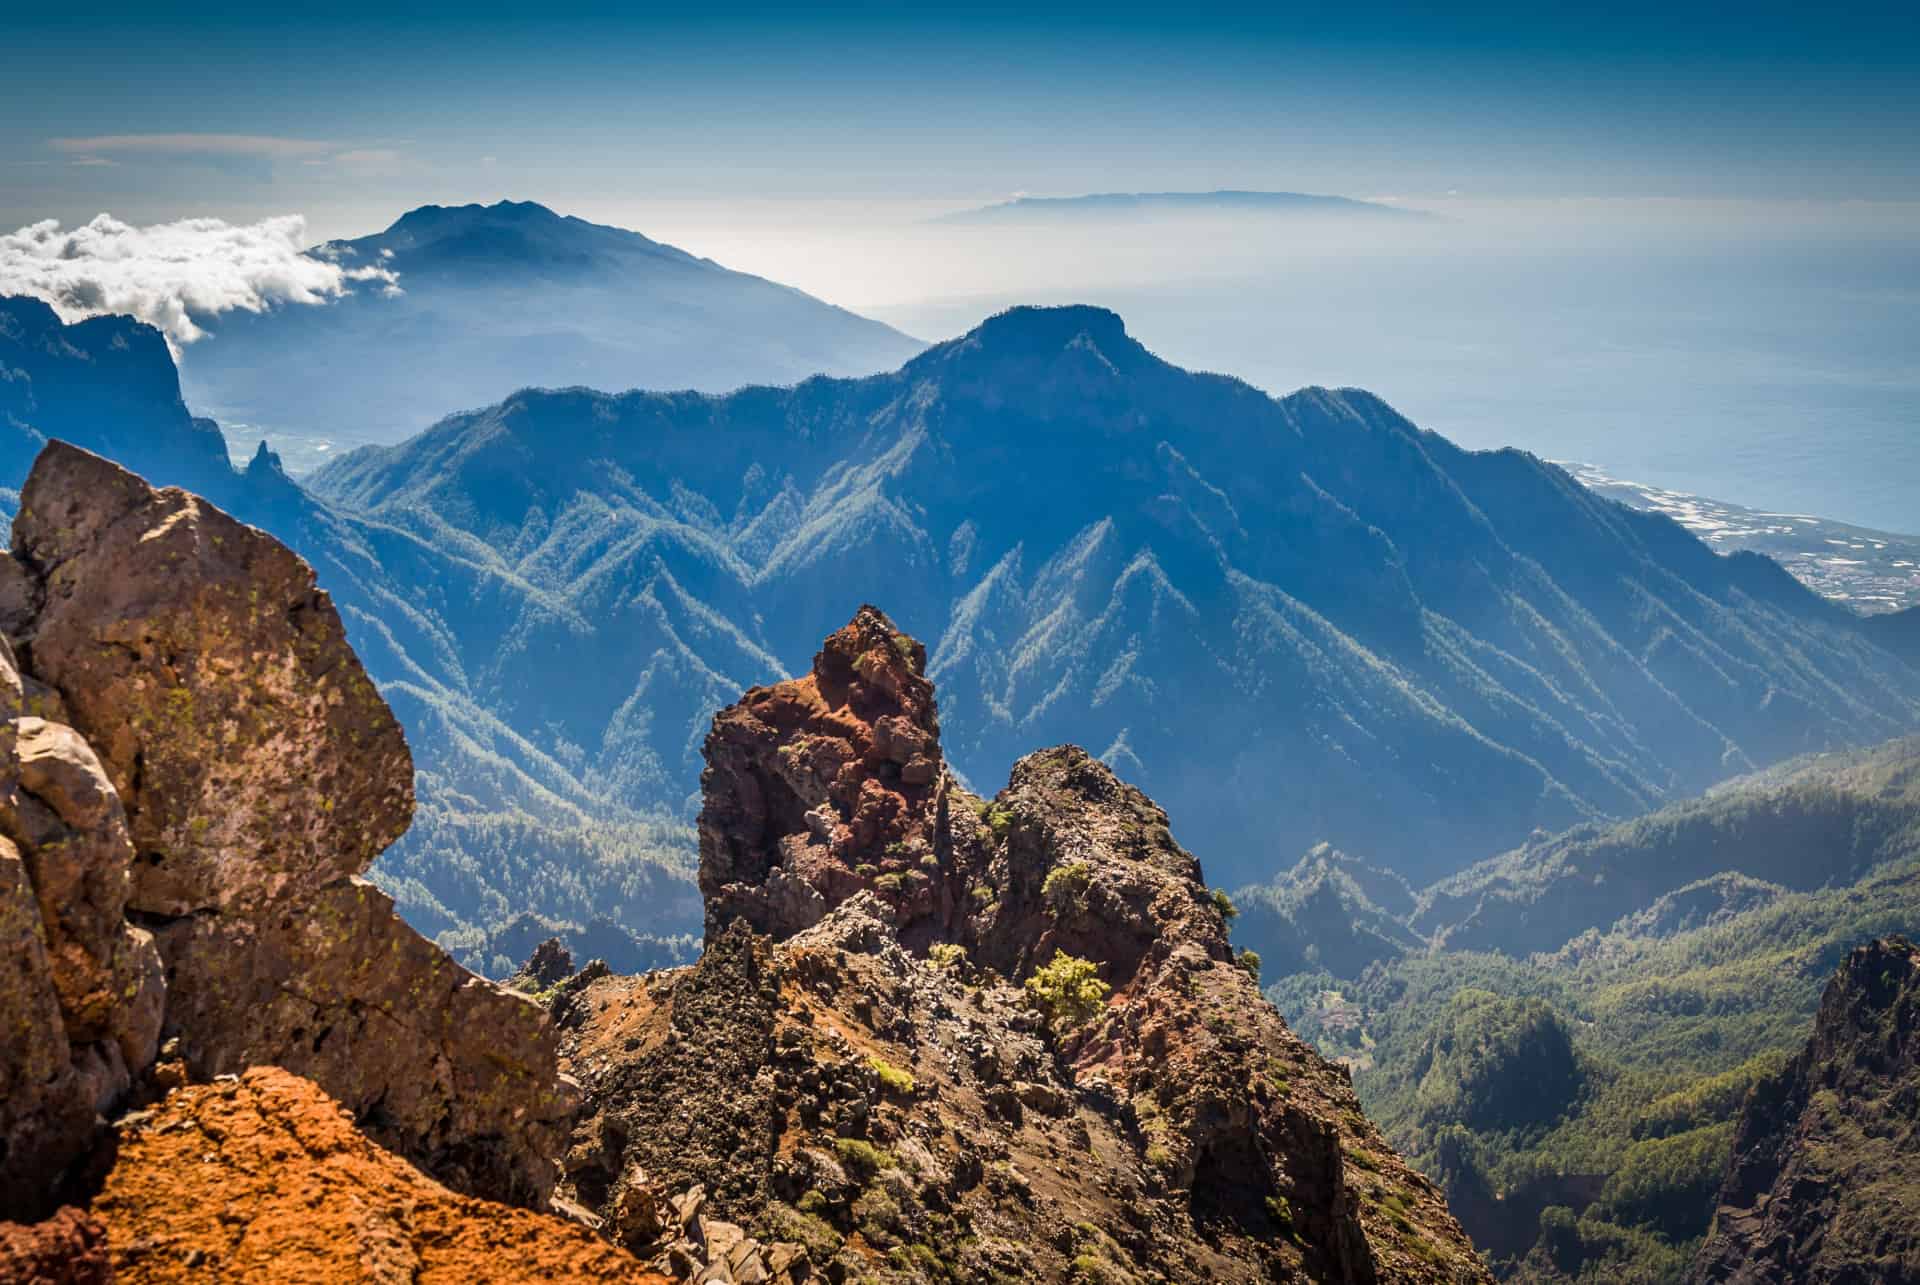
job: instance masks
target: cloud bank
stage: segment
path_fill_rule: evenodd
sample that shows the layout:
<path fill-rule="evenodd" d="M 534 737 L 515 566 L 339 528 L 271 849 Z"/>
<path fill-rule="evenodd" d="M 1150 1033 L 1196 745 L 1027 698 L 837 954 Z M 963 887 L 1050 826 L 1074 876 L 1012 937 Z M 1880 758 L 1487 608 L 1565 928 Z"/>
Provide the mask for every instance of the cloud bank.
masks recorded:
<path fill-rule="evenodd" d="M 84 225 L 63 231 L 57 220 L 44 220 L 0 236 L 0 294 L 26 294 L 46 300 L 67 322 L 105 313 L 125 313 L 159 328 L 176 351 L 206 334 L 198 323 L 236 309 L 258 312 L 279 304 L 321 305 L 349 294 L 357 283 L 397 294 L 397 274 L 382 267 L 347 267 L 305 254 L 305 217 L 291 214 L 244 225 L 206 217 L 137 228 L 103 213 Z"/>

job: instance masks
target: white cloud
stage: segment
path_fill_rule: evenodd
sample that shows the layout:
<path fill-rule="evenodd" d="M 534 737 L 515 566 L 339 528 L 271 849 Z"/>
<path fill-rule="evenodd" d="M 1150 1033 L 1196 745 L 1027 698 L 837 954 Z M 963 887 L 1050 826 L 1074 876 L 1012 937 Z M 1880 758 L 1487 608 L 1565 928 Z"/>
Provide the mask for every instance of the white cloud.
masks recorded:
<path fill-rule="evenodd" d="M 182 161 L 228 168 L 252 167 L 265 174 L 280 165 L 297 163 L 309 167 L 332 166 L 358 176 L 399 173 L 404 154 L 390 142 L 379 146 L 265 135 L 206 133 L 155 133 L 56 137 L 45 140 L 48 148 L 73 158 L 69 164 L 89 166 L 115 165 L 122 163 L 164 163 Z"/>
<path fill-rule="evenodd" d="M 321 141 L 257 135 L 198 133 L 155 133 L 52 138 L 47 141 L 55 150 L 96 155 L 107 153 L 190 153 L 279 158 L 295 158 L 325 154 L 339 150 L 339 144 Z"/>
<path fill-rule="evenodd" d="M 304 217 L 290 214 L 240 226 L 210 217 L 135 228 L 104 213 L 84 225 L 65 231 L 51 218 L 0 236 L 0 293 L 22 293 L 44 299 L 68 322 L 103 313 L 126 313 L 159 328 L 175 348 L 203 337 L 199 322 L 236 309 L 258 312 L 277 304 L 319 305 L 346 295 L 360 282 L 397 294 L 397 274 L 382 267 L 347 267 L 302 253 L 306 237 Z"/>

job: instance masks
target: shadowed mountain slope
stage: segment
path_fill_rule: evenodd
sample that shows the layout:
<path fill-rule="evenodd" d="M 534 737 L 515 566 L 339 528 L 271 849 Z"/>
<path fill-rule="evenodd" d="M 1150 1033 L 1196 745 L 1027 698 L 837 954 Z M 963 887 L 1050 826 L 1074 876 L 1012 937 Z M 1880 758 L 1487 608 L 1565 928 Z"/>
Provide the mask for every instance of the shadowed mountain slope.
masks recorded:
<path fill-rule="evenodd" d="M 1874 941 L 1853 951 L 1826 987 L 1811 1038 L 1801 1053 L 1777 1074 L 1762 1080 L 1748 1097 L 1734 1133 L 1733 1152 L 1711 1231 L 1693 1267 L 1690 1280 L 1745 1285 L 1787 1280 L 1823 1285 L 1854 1281 L 1909 1282 L 1920 1280 L 1920 1143 L 1915 1134 L 1920 1101 L 1920 951 L 1902 937 Z"/>

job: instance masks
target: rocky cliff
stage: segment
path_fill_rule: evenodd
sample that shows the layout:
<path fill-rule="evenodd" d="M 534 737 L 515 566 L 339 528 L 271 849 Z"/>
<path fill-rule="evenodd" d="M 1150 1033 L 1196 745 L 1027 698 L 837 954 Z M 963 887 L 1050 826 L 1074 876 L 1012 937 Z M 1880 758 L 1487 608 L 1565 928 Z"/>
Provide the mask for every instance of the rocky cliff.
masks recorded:
<path fill-rule="evenodd" d="M 308 567 L 274 540 L 182 490 L 158 490 L 110 462 L 57 441 L 43 450 L 23 490 L 11 556 L 0 556 L 0 951 L 0 1022 L 10 1035 L 0 1066 L 0 1216 L 23 1220 L 93 1193 L 113 1155 L 111 1116 L 167 1087 L 271 1064 L 308 1079 L 350 1111 L 370 1135 L 459 1191 L 520 1204 L 545 1204 L 573 1098 L 555 1068 L 555 1036 L 539 1007 L 468 974 L 394 916 L 389 899 L 358 876 L 406 827 L 413 808 L 411 760 L 397 724 L 346 643 L 338 616 Z"/>
<path fill-rule="evenodd" d="M 1754 1087 L 1736 1128 L 1732 1155 L 1712 1228 L 1692 1268 L 1694 1282 L 1745 1285 L 1779 1282 L 1836 1285 L 1845 1282 L 1920 1282 L 1920 949 L 1896 936 L 1854 949 L 1827 987 L 1809 1044 L 1782 1073 Z"/>
<path fill-rule="evenodd" d="M 705 1280 L 1100 1280 L 1485 1280 L 1485 1273 L 1435 1188 L 1396 1157 L 1362 1115 L 1345 1074 L 1292 1035 L 1258 991 L 1251 964 L 1229 951 L 1224 907 L 1153 803 L 1077 747 L 1029 755 L 993 800 L 974 797 L 944 765 L 923 648 L 870 606 L 827 640 L 807 676 L 750 692 L 716 717 L 706 745 L 700 879 L 708 904 L 706 955 L 694 967 L 624 979 L 594 967 L 561 981 L 550 951 L 526 984 L 543 986 L 563 1035 L 563 1059 L 588 1095 L 565 1165 L 564 1192 L 595 1211 L 608 1232 L 676 1277 Z"/>

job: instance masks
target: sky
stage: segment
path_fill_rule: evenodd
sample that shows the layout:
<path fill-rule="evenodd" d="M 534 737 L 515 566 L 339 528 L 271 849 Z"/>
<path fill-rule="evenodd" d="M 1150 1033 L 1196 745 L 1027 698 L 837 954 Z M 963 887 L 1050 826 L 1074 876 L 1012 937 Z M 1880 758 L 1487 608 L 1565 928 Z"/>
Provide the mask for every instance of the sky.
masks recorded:
<path fill-rule="evenodd" d="M 1920 7 L 1752 3 L 1735 8 L 1637 3 L 1597 8 L 1532 4 L 1215 6 L 824 6 L 796 18 L 789 7 L 412 6 L 403 20 L 364 3 L 287 12 L 255 5 L 41 7 L 9 15 L 0 83 L 0 226 L 83 221 L 105 210 L 135 225 L 208 214 L 239 221 L 300 212 L 317 238 L 366 233 L 416 204 L 534 196 L 557 207 L 633 223 L 677 209 L 819 220 L 911 217 L 1024 193 L 1247 187 L 1424 201 L 1646 199 L 1878 202 L 1920 200 Z"/>
<path fill-rule="evenodd" d="M 1014 302 L 1103 302 L 1166 357 L 1283 392 L 1307 383 L 1361 383 L 1465 445 L 1517 444 L 1649 482 L 1911 531 L 1911 480 L 1920 469 L 1920 268 L 1920 6 L 1792 3 L 1406 3 L 870 5 L 517 5 L 281 7 L 108 2 L 73 11 L 15 6 L 0 37 L 0 283 L 85 311 L 129 311 L 163 327 L 187 370 L 209 316 L 399 286 L 313 261 L 303 247 L 380 230 L 417 205 L 524 200 L 638 231 L 939 340 Z M 1016 235 L 933 224 L 935 216 L 1013 197 L 1224 188 L 1340 194 L 1436 211 L 1447 222 L 1316 241 L 1294 229 L 1199 226 Z"/>

